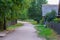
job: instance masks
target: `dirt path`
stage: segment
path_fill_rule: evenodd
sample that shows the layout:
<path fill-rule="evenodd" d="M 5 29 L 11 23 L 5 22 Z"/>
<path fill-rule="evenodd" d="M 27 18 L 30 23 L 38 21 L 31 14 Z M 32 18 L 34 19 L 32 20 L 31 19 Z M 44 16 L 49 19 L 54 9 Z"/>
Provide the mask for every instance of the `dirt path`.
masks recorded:
<path fill-rule="evenodd" d="M 2 40 L 45 40 L 43 38 L 39 38 L 36 33 L 35 31 L 37 30 L 34 29 L 34 25 L 31 24 L 27 22 L 20 22 L 24 24 L 23 26 L 17 29 L 13 32 L 7 35 L 6 37 L 2 38 Z"/>

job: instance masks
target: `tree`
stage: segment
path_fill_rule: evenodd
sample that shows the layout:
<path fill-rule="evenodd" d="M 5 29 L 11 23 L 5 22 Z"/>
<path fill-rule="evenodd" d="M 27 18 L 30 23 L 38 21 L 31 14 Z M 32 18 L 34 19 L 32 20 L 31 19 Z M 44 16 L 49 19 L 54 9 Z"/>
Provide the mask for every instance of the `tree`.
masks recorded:
<path fill-rule="evenodd" d="M 28 14 L 28 9 L 30 8 L 31 4 L 31 2 L 34 0 L 23 0 L 22 5 L 20 12 L 19 20 L 20 19 L 22 19 L 23 20 L 28 18 L 27 12 Z"/>
<path fill-rule="evenodd" d="M 45 16 L 45 21 L 49 22 L 54 20 L 56 18 L 56 14 L 57 14 L 55 10 L 51 10 L 53 11 L 47 13 Z"/>
<path fill-rule="evenodd" d="M 42 4 L 46 4 L 48 2 L 45 0 L 35 0 L 30 4 L 32 5 L 29 9 L 28 15 L 30 19 L 32 19 L 36 21 L 37 21 L 38 24 L 40 20 L 41 20 L 42 16 Z"/>
<path fill-rule="evenodd" d="M 31 4 L 32 0 L 0 0 L 0 29 L 2 30 L 6 30 L 6 25 L 7 19 L 9 21 L 13 21 L 19 19 L 17 18 L 22 17 L 18 14 L 23 14 L 28 11 L 25 9 L 28 9 L 30 6 L 30 2 Z M 25 12 L 25 10 L 26 10 L 26 11 Z"/>

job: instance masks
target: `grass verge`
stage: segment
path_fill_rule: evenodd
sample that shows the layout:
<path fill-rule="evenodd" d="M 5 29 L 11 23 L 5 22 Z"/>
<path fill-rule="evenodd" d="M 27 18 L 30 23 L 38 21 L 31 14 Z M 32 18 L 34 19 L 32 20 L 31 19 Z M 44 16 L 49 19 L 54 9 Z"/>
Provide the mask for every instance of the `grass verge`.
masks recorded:
<path fill-rule="evenodd" d="M 22 26 L 24 24 L 18 23 L 14 25 L 12 25 L 7 27 L 7 30 L 14 30 L 14 29 Z"/>
<path fill-rule="evenodd" d="M 57 36 L 56 34 L 52 29 L 48 28 L 47 28 L 43 25 L 38 25 L 35 27 L 37 31 L 39 37 L 45 37 L 46 39 L 47 40 L 57 40 Z"/>

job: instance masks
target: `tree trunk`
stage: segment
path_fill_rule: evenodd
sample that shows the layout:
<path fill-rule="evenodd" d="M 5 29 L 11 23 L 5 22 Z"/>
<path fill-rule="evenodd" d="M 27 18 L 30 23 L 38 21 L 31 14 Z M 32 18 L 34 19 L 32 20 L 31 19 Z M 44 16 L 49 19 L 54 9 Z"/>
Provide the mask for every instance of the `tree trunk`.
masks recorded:
<path fill-rule="evenodd" d="M 4 16 L 4 30 L 6 30 L 6 18 Z"/>
<path fill-rule="evenodd" d="M 1 20 L 0 22 L 0 30 L 5 30 L 3 29 L 4 25 L 3 27 L 4 24 Z"/>

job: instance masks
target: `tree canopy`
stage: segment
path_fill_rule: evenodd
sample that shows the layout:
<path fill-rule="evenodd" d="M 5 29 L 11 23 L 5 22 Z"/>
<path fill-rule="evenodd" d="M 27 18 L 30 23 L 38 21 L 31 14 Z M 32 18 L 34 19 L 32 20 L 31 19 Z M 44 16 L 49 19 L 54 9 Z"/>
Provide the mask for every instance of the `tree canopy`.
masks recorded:
<path fill-rule="evenodd" d="M 24 14 L 24 18 L 25 16 L 25 15 L 27 11 L 27 10 L 30 6 L 30 2 L 31 4 L 32 0 L 0 0 L 0 24 L 3 25 L 4 24 L 4 20 L 5 18 L 7 22 L 8 19 L 8 21 L 13 20 L 15 20 L 19 18 L 20 17 L 22 17 L 20 16 Z"/>
<path fill-rule="evenodd" d="M 28 15 L 30 19 L 34 19 L 35 21 L 35 19 L 40 21 L 40 20 L 42 17 L 42 4 L 46 4 L 48 2 L 45 0 L 32 0 L 34 1 L 30 4 L 33 5 L 29 8 Z"/>

